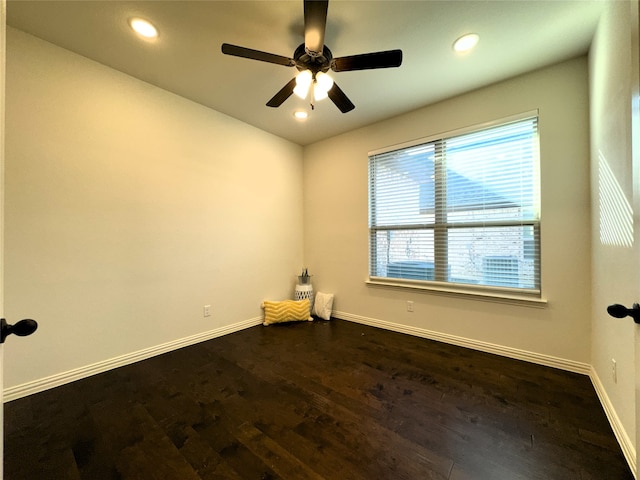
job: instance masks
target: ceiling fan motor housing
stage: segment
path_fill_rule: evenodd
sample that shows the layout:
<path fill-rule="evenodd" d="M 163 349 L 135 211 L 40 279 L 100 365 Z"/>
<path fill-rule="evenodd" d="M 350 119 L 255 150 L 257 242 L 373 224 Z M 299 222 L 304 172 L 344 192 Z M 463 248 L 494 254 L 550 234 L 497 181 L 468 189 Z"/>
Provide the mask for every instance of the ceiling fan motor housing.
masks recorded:
<path fill-rule="evenodd" d="M 308 52 L 303 43 L 296 48 L 293 56 L 296 68 L 300 71 L 309 70 L 315 75 L 316 73 L 321 72 L 326 73 L 330 68 L 333 57 L 329 48 L 325 44 L 323 47 L 323 51 L 321 55 L 317 54 L 314 52 Z"/>

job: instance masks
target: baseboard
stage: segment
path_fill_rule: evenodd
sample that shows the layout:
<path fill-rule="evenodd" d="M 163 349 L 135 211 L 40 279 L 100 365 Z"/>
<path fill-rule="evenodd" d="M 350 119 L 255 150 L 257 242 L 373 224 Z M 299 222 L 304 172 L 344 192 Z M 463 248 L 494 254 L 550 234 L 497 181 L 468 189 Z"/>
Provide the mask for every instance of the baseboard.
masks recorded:
<path fill-rule="evenodd" d="M 263 323 L 263 317 L 257 317 L 229 325 L 141 350 L 54 375 L 12 387 L 4 389 L 3 394 L 4 403 L 20 398 L 59 386 L 116 368 L 130 364 L 181 348 L 242 330 Z"/>
<path fill-rule="evenodd" d="M 617 414 L 595 369 L 592 367 L 589 375 L 597 394 L 617 440 L 621 447 L 624 456 L 635 478 L 638 478 L 637 474 L 636 459 L 636 450 L 631 440 L 627 434 Z"/>
<path fill-rule="evenodd" d="M 334 317 L 341 319 L 420 337 L 494 354 L 560 369 L 580 374 L 589 375 L 591 371 L 591 365 L 584 363 L 543 354 L 490 343 L 429 330 L 351 314 L 344 312 L 333 312 Z"/>

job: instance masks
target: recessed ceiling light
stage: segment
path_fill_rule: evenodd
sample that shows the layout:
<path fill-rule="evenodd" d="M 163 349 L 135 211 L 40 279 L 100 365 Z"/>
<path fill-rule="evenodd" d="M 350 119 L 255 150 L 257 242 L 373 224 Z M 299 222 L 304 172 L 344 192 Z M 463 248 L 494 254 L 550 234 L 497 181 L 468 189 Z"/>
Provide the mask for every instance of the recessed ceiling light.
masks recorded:
<path fill-rule="evenodd" d="M 479 35 L 474 33 L 470 33 L 462 36 L 456 40 L 453 44 L 453 49 L 457 52 L 467 52 L 475 47 L 479 40 Z"/>
<path fill-rule="evenodd" d="M 133 18 L 129 20 L 130 27 L 140 35 L 146 38 L 155 38 L 158 36 L 158 32 L 155 26 L 148 21 L 140 18 Z"/>
<path fill-rule="evenodd" d="M 304 120 L 304 119 L 308 118 L 308 112 L 300 110 L 294 112 L 294 117 L 300 120 Z"/>

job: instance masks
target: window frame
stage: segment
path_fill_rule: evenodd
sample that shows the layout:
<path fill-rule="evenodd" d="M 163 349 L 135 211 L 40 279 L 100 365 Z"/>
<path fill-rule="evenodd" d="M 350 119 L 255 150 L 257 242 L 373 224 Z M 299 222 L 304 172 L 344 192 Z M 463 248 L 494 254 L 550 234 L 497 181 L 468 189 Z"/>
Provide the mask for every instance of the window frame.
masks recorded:
<path fill-rule="evenodd" d="M 542 293 L 542 278 L 541 195 L 540 180 L 541 174 L 539 114 L 538 109 L 426 137 L 386 147 L 369 152 L 368 171 L 369 175 L 368 194 L 368 227 L 369 237 L 367 285 L 374 286 L 415 289 L 448 295 L 460 295 L 494 301 L 537 306 L 544 306 L 547 302 Z M 406 225 L 400 222 L 395 225 L 375 226 L 373 221 L 375 213 L 372 185 L 372 163 L 375 156 L 422 146 L 433 145 L 436 150 L 447 141 L 460 136 L 510 124 L 535 118 L 536 124 L 536 135 L 534 142 L 536 169 L 533 190 L 536 215 L 534 219 L 460 222 L 446 222 L 447 211 L 443 206 L 434 204 L 435 221 L 431 224 Z M 508 226 L 530 227 L 537 242 L 537 248 L 533 261 L 536 282 L 534 288 L 524 288 L 455 282 L 448 280 L 447 266 L 442 262 L 435 262 L 435 256 L 447 258 L 447 254 L 441 253 L 448 249 L 448 236 L 450 231 L 460 228 L 494 227 Z M 434 239 L 434 280 L 418 280 L 374 275 L 375 239 L 376 231 L 411 230 L 432 230 Z M 434 161 L 434 177 L 442 176 L 446 170 L 444 162 Z M 446 188 L 446 182 L 434 181 L 434 188 Z M 442 191 L 434 197 L 441 199 L 447 198 Z M 441 153 L 436 151 L 435 156 Z"/>

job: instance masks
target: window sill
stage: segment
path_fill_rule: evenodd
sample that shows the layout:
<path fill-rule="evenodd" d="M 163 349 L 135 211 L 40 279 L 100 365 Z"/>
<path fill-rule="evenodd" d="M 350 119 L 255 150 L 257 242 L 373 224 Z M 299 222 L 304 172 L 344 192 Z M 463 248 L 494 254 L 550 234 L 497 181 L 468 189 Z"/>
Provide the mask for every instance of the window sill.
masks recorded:
<path fill-rule="evenodd" d="M 481 287 L 475 288 L 466 288 L 463 286 L 452 286 L 448 284 L 432 282 L 429 283 L 405 281 L 398 279 L 392 279 L 373 277 L 365 281 L 367 285 L 373 287 L 406 289 L 423 291 L 432 294 L 499 303 L 516 305 L 539 308 L 545 308 L 548 303 L 546 299 L 531 295 L 506 292 Z"/>

